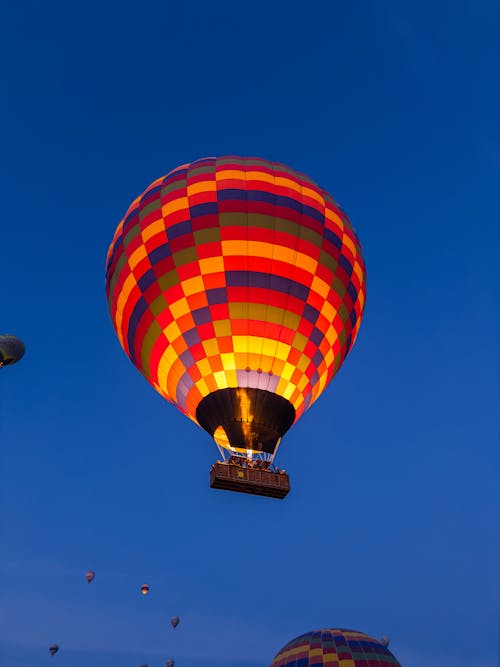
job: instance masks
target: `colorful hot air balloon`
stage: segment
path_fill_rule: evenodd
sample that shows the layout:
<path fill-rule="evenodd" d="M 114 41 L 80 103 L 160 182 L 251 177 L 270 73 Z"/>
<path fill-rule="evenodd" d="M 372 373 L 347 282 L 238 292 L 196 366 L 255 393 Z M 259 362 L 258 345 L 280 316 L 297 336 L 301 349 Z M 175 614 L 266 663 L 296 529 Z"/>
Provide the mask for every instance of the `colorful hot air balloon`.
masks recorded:
<path fill-rule="evenodd" d="M 173 616 L 172 618 L 171 616 L 170 622 L 173 628 L 175 629 L 178 625 L 180 621 L 180 618 L 177 616 Z"/>
<path fill-rule="evenodd" d="M 325 629 L 309 632 L 300 636 L 286 644 L 273 659 L 270 667 L 295 667 L 300 664 L 300 667 L 313 667 L 340 665 L 345 665 L 351 667 L 363 667 L 374 664 L 378 667 L 388 667 L 401 666 L 392 653 L 377 640 L 361 632 L 343 629 Z"/>
<path fill-rule="evenodd" d="M 365 270 L 360 244 L 348 218 L 331 196 L 307 177 L 283 165 L 255 158 L 222 157 L 202 159 L 179 167 L 155 181 L 132 204 L 117 229 L 108 252 L 106 268 L 106 292 L 113 325 L 124 350 L 141 373 L 161 395 L 212 435 L 222 454 L 227 450 L 233 463 L 258 459 L 265 465 L 249 474 L 231 469 L 233 481 L 272 477 L 266 464 L 271 464 L 283 434 L 316 400 L 339 369 L 357 336 L 365 303 Z M 276 483 L 286 485 L 285 477 L 273 476 Z"/>
<path fill-rule="evenodd" d="M 88 570 L 85 575 L 85 576 L 87 583 L 91 583 L 95 577 L 95 571 L 89 570 Z"/>
<path fill-rule="evenodd" d="M 147 584 L 143 584 L 141 587 L 141 591 L 142 595 L 147 595 L 149 591 L 149 585 Z"/>
<path fill-rule="evenodd" d="M 19 361 L 24 356 L 25 350 L 25 345 L 20 339 L 15 336 L 7 334 L 0 334 L 0 368 L 6 366 L 11 365 Z"/>

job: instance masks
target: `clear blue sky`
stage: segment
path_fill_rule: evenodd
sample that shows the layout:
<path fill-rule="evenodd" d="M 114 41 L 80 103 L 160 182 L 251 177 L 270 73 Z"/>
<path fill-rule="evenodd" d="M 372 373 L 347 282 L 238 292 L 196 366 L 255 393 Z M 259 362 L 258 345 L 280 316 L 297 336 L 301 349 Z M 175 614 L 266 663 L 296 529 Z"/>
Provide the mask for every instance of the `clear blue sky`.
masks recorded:
<path fill-rule="evenodd" d="M 392 637 L 391 647 L 405 667 L 496 667 L 499 582 L 496 573 L 498 398 L 496 344 L 498 340 L 498 183 L 500 167 L 498 68 L 499 5 L 493 0 L 395 2 L 234 2 L 40 2 L 20 0 L 0 8 L 2 252 L 0 330 L 22 336 L 28 348 L 23 363 L 0 372 L 2 638 L 0 662 L 10 667 L 162 665 L 172 655 L 179 667 L 267 667 L 276 651 L 291 638 L 314 627 L 341 626 Z M 129 204 L 150 182 L 181 163 L 207 155 L 259 155 L 302 170 L 331 192 L 351 217 L 363 245 L 368 271 L 367 307 L 357 344 L 330 388 L 284 439 L 277 463 L 291 474 L 293 491 L 284 502 L 209 490 L 208 472 L 217 452 L 209 437 L 159 397 L 126 359 L 111 327 L 104 296 L 105 255 L 116 226 Z M 174 634 L 167 622 L 173 613 L 183 618 Z M 46 647 L 59 642 L 62 651 L 51 660 Z M 98 574 L 88 587 L 83 574 L 90 566 Z M 138 594 L 144 580 L 152 586 L 147 599 Z M 188 481 L 178 471 L 187 464 L 192 469 Z"/>

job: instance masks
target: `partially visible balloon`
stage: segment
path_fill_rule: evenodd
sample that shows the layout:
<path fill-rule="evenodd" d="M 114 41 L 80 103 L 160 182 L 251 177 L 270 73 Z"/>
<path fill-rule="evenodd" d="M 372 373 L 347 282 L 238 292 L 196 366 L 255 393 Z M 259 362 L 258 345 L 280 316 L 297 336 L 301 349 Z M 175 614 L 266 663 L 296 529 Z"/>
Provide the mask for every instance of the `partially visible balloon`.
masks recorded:
<path fill-rule="evenodd" d="M 174 629 L 176 628 L 180 621 L 180 618 L 177 616 L 173 616 L 172 618 L 171 616 L 170 622 Z"/>
<path fill-rule="evenodd" d="M 175 661 L 173 660 L 168 660 L 166 663 L 166 667 L 174 667 L 175 663 Z"/>
<path fill-rule="evenodd" d="M 54 644 L 49 647 L 49 651 L 52 657 L 53 656 L 59 651 L 59 646 L 56 644 Z"/>
<path fill-rule="evenodd" d="M 19 361 L 24 356 L 25 350 L 25 345 L 20 339 L 15 336 L 7 334 L 0 334 L 0 367 L 11 365 Z"/>
<path fill-rule="evenodd" d="M 91 570 L 88 570 L 85 575 L 85 577 L 88 583 L 91 583 L 95 577 L 95 572 Z"/>
<path fill-rule="evenodd" d="M 328 667 L 339 664 L 351 667 L 364 667 L 368 664 L 383 667 L 401 666 L 397 659 L 382 643 L 370 636 L 358 631 L 334 628 L 318 630 L 306 633 L 292 640 L 280 650 L 271 663 L 271 667 L 296 667 L 299 663 L 301 667 Z"/>
<path fill-rule="evenodd" d="M 382 636 L 380 640 L 380 642 L 384 647 L 388 647 L 390 643 L 390 638 L 386 636 Z"/>
<path fill-rule="evenodd" d="M 148 584 L 143 584 L 141 587 L 141 591 L 142 595 L 147 595 L 149 591 L 149 587 L 150 588 Z"/>

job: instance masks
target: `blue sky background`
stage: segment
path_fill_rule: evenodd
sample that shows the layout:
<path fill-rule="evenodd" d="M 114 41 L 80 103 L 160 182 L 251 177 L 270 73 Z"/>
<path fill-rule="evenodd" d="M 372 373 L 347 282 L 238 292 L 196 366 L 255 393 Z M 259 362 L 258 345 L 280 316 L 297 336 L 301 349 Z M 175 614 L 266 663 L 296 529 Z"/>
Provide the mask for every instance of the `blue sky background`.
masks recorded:
<path fill-rule="evenodd" d="M 179 667 L 267 667 L 277 650 L 292 637 L 316 627 L 341 626 L 392 637 L 391 648 L 404 667 L 495 667 L 498 657 L 498 375 L 498 181 L 500 172 L 498 6 L 495 0 L 323 2 L 41 2 L 21 1 L 0 6 L 2 252 L 0 329 L 23 337 L 28 349 L 22 364 L 0 372 L 1 663 L 10 667 L 162 665 L 171 656 Z M 358 341 L 344 366 L 322 397 L 285 437 L 277 462 L 290 473 L 293 491 L 284 502 L 209 490 L 208 472 L 217 452 L 209 437 L 156 395 L 123 354 L 111 325 L 104 296 L 104 265 L 108 244 L 127 206 L 150 182 L 177 165 L 203 156 L 229 154 L 268 157 L 305 172 L 331 192 L 351 217 L 363 245 L 369 277 L 367 308 Z M 175 613 L 183 619 L 174 634 L 167 621 Z M 91 587 L 83 579 L 88 567 L 98 572 Z M 59 642 L 61 653 L 50 659 L 47 646 Z M 138 588 L 146 580 L 151 594 L 142 599 Z M 178 473 L 189 465 L 189 480 Z"/>

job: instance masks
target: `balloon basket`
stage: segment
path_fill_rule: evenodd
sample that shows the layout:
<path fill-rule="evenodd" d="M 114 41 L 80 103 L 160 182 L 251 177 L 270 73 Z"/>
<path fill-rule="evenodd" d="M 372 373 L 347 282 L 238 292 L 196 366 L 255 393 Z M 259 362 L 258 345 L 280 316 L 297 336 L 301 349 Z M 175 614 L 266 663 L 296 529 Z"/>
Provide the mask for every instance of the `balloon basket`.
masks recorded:
<path fill-rule="evenodd" d="M 239 465 L 235 463 L 225 462 L 218 462 L 212 465 L 210 473 L 210 487 L 212 488 L 282 499 L 287 495 L 290 490 L 290 484 L 288 475 L 283 471 L 265 470 L 261 470 L 248 466 Z"/>

